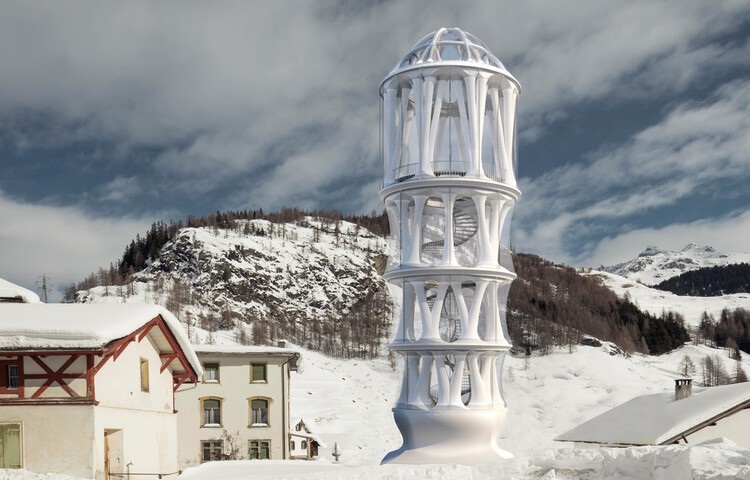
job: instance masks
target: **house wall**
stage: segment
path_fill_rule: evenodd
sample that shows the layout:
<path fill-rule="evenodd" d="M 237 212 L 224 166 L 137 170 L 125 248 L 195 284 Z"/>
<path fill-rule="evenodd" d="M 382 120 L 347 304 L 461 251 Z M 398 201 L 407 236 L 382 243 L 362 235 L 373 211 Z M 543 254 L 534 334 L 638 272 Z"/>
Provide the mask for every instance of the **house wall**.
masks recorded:
<path fill-rule="evenodd" d="M 51 355 L 38 358 L 53 371 L 55 372 L 67 362 L 70 358 L 69 354 Z M 39 396 L 39 398 L 68 398 L 71 396 L 56 382 L 45 388 Z M 47 375 L 47 373 L 38 363 L 26 355 L 23 359 L 23 375 Z M 46 379 L 24 379 L 25 398 L 31 398 L 46 381 Z M 78 379 L 65 379 L 66 383 L 78 396 L 86 397 L 86 381 L 83 377 Z M 83 374 L 86 370 L 86 360 L 85 356 L 81 356 L 64 370 L 63 374 Z M 0 398 L 18 398 L 14 392 L 7 394 L 0 394 Z M 8 357 L 0 357 L 0 360 L 17 360 L 18 356 L 10 356 Z"/>
<path fill-rule="evenodd" d="M 290 436 L 290 458 L 302 458 L 306 459 L 309 458 L 309 448 L 308 444 L 311 440 L 306 437 L 296 435 L 292 432 Z M 293 441 L 294 448 L 291 447 Z"/>
<path fill-rule="evenodd" d="M 177 471 L 176 418 L 173 412 L 173 377 L 169 368 L 159 372 L 162 363 L 158 350 L 152 343 L 149 336 L 140 342 L 132 341 L 116 360 L 110 359 L 95 376 L 96 398 L 100 403 L 96 410 L 94 429 L 97 465 L 96 479 L 104 478 L 104 467 L 105 461 L 104 442 L 105 430 L 115 434 L 117 448 L 113 449 L 110 441 L 110 472 L 124 472 L 126 464 L 131 463 L 130 471 L 137 473 L 171 473 Z M 148 360 L 148 391 L 141 391 L 141 359 Z M 119 453 L 120 460 L 115 459 Z"/>
<path fill-rule="evenodd" d="M 750 410 L 745 409 L 718 421 L 715 426 L 708 426 L 686 437 L 689 443 L 693 444 L 708 440 L 723 437 L 728 438 L 744 448 L 750 448 Z"/>
<path fill-rule="evenodd" d="M 161 361 L 158 350 L 151 342 L 149 336 L 140 342 L 132 341 L 117 359 L 108 361 L 95 376 L 96 398 L 102 406 L 132 410 L 143 410 L 159 412 L 173 412 L 173 381 L 172 374 L 169 368 L 160 373 Z M 140 358 L 148 359 L 149 377 L 149 392 L 141 391 Z"/>
<path fill-rule="evenodd" d="M 5 405 L 0 408 L 0 423 L 21 423 L 22 461 L 23 469 L 39 473 L 62 473 L 83 478 L 94 478 L 95 470 L 94 405 L 43 405 L 25 406 Z"/>
<path fill-rule="evenodd" d="M 105 452 L 104 447 L 104 436 L 107 431 L 115 433 L 121 437 L 116 449 L 110 441 L 110 472 L 126 472 L 128 463 L 132 463 L 129 470 L 133 473 L 141 473 L 164 474 L 177 472 L 177 448 L 176 417 L 170 412 L 153 412 L 106 407 L 96 407 L 94 433 L 95 434 L 96 480 L 104 479 Z"/>
<path fill-rule="evenodd" d="M 180 468 L 198 464 L 201 460 L 201 440 L 220 440 L 223 432 L 239 437 L 240 459 L 248 458 L 248 440 L 271 440 L 270 455 L 272 459 L 288 459 L 288 372 L 287 357 L 258 354 L 199 353 L 201 363 L 220 363 L 220 381 L 181 385 L 175 396 L 178 427 L 178 456 Z M 201 397 L 216 397 L 222 399 L 221 427 L 202 427 Z M 269 426 L 251 426 L 250 400 L 253 396 L 269 398 Z M 267 367 L 267 383 L 255 383 L 250 381 L 252 363 L 265 363 Z"/>

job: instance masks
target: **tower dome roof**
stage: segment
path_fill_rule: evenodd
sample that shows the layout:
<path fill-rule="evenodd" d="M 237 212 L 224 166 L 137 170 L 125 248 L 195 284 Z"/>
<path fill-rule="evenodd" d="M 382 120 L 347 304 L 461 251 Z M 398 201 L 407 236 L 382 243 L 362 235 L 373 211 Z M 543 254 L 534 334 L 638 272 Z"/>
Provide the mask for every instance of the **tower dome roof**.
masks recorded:
<path fill-rule="evenodd" d="M 449 63 L 474 63 L 499 72 L 515 80 L 505 67 L 487 47 L 484 43 L 473 35 L 453 26 L 452 28 L 443 28 L 431 33 L 420 40 L 411 51 L 400 60 L 390 72 L 389 77 L 399 72 L 432 64 Z"/>

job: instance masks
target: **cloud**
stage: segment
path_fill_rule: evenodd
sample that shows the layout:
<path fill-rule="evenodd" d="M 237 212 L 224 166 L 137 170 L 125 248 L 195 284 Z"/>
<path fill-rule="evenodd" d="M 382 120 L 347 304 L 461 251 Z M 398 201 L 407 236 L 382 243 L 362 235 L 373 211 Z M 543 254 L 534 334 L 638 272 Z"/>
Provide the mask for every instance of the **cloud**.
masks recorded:
<path fill-rule="evenodd" d="M 649 223 L 657 232 L 669 220 L 649 218 L 655 212 L 667 212 L 693 196 L 726 197 L 725 181 L 748 179 L 750 81 L 731 82 L 711 93 L 711 86 L 747 71 L 750 55 L 746 24 L 750 3 L 731 0 L 710 2 L 587 0 L 568 2 L 425 1 L 281 2 L 248 2 L 4 2 L 0 28 L 0 150 L 18 154 L 14 172 L 28 159 L 39 164 L 24 174 L 45 177 L 43 162 L 65 161 L 64 170 L 90 179 L 101 173 L 93 186 L 74 192 L 45 191 L 46 204 L 35 205 L 0 196 L 0 216 L 9 227 L 0 234 L 3 268 L 31 283 L 42 270 L 68 283 L 117 258 L 126 242 L 158 216 L 131 212 L 177 211 L 176 216 L 203 213 L 183 210 L 198 204 L 204 209 L 304 207 L 337 209 L 357 213 L 383 209 L 377 197 L 381 172 L 378 139 L 378 85 L 392 67 L 422 36 L 442 26 L 458 26 L 479 36 L 523 84 L 518 132 L 526 142 L 544 142 L 556 126 L 575 121 L 575 112 L 595 105 L 609 110 L 628 105 L 632 111 L 651 104 L 673 102 L 664 116 L 619 145 L 607 145 L 537 177 L 520 179 L 524 196 L 513 219 L 514 244 L 569 263 L 605 258 L 608 245 Z M 120 212 L 124 220 L 83 212 L 84 203 L 89 212 Z M 707 95 L 701 102 L 684 102 L 681 93 Z M 680 222 L 710 221 L 696 213 Z M 9 176 L 0 179 L 0 188 L 11 191 Z M 55 208 L 50 199 L 74 205 Z M 617 117 L 607 129 L 620 129 Z"/>
<path fill-rule="evenodd" d="M 50 300 L 59 301 L 62 290 L 72 283 L 78 282 L 90 273 L 117 260 L 126 246 L 138 232 L 143 232 L 152 220 L 151 218 L 94 218 L 75 208 L 36 205 L 18 202 L 6 197 L 0 190 L 0 224 L 4 226 L 0 231 L 0 277 L 36 292 L 35 283 L 43 273 L 51 278 L 52 288 L 57 291 Z"/>
<path fill-rule="evenodd" d="M 134 176 L 127 177 L 117 176 L 115 179 L 99 188 L 99 200 L 114 202 L 132 198 L 143 193 L 143 187 L 138 177 Z"/>
<path fill-rule="evenodd" d="M 612 265 L 635 257 L 649 245 L 657 245 L 661 248 L 673 250 L 680 250 L 689 242 L 705 245 L 709 245 L 722 252 L 750 252 L 747 240 L 750 236 L 750 211 L 733 212 L 728 215 L 714 219 L 702 219 L 692 222 L 667 225 L 659 228 L 645 228 L 632 230 L 616 236 L 603 238 L 588 256 L 582 259 L 581 265 L 597 266 L 602 265 Z"/>
<path fill-rule="evenodd" d="M 675 208 L 694 197 L 706 197 L 706 202 L 734 195 L 723 186 L 730 182 L 750 182 L 750 140 L 746 134 L 750 129 L 750 119 L 746 114 L 750 106 L 750 81 L 738 81 L 722 86 L 706 103 L 698 104 L 692 102 L 675 107 L 662 122 L 637 133 L 624 145 L 599 151 L 586 162 L 558 167 L 533 180 L 522 182 L 524 197 L 518 207 L 516 236 L 518 244 L 543 254 L 547 253 L 567 262 L 577 263 L 590 260 L 586 250 L 592 234 L 622 236 L 629 227 L 628 222 L 667 207 Z M 716 241 L 710 243 L 717 246 L 721 239 L 717 234 Z"/>
<path fill-rule="evenodd" d="M 544 2 L 475 2 L 458 6 L 448 1 L 377 2 L 376 6 L 282 1 L 266 3 L 220 2 L 59 4 L 10 3 L 0 19 L 0 64 L 4 65 L 0 87 L 0 118 L 6 140 L 20 151 L 36 148 L 58 149 L 93 142 L 113 145 L 118 155 L 103 155 L 99 162 L 128 162 L 133 152 L 145 149 L 153 158 L 143 164 L 142 175 L 151 175 L 189 196 L 221 192 L 229 178 L 267 179 L 257 203 L 270 208 L 290 201 L 277 178 L 295 185 L 293 193 L 302 198 L 314 198 L 327 183 L 351 182 L 352 168 L 324 168 L 325 178 L 315 179 L 299 164 L 349 166 L 357 155 L 368 154 L 358 164 L 356 180 L 369 185 L 380 173 L 376 135 L 379 82 L 420 37 L 441 26 L 459 26 L 480 36 L 524 84 L 520 122 L 527 138 L 540 137 L 549 126 L 565 119 L 568 106 L 604 98 L 617 101 L 686 88 L 709 70 L 748 63 L 747 46 L 715 40 L 738 25 L 749 7 L 741 2 L 682 3 L 641 1 L 629 2 L 590 0 L 568 4 Z M 349 208 L 348 203 L 318 206 Z M 345 133 L 359 141 L 340 139 Z M 236 190 L 229 197 L 243 196 Z"/>

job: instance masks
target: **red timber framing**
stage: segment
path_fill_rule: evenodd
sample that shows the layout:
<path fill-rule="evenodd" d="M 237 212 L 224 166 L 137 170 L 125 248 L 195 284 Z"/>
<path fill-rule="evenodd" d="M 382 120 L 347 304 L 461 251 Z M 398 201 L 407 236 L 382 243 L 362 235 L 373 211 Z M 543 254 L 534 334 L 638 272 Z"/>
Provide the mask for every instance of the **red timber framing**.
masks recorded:
<path fill-rule="evenodd" d="M 158 328 L 164 336 L 172 351 L 160 354 L 161 361 L 160 374 L 176 360 L 187 370 L 183 373 L 173 373 L 173 392 L 187 380 L 197 381 L 197 375 L 171 331 L 161 316 L 157 316 L 127 336 L 113 342 L 103 349 L 81 350 L 0 351 L 0 405 L 19 404 L 97 404 L 94 377 L 110 359 L 114 362 L 125 350 L 131 342 L 141 342 L 154 328 Z M 8 365 L 15 365 L 19 376 L 17 388 L 9 388 L 7 375 Z M 42 394 L 57 383 L 68 396 L 62 397 L 42 397 Z M 86 392 L 84 397 L 70 387 L 68 382 L 77 379 L 84 379 L 86 383 Z M 24 361 L 27 357 L 42 369 L 43 373 L 26 374 L 23 369 Z M 85 370 L 69 371 L 79 358 L 85 358 Z M 63 363 L 58 368 L 52 368 L 46 359 L 64 357 Z M 45 380 L 41 385 L 32 387 L 26 384 L 26 380 Z M 30 397 L 26 396 L 27 390 L 36 388 Z"/>

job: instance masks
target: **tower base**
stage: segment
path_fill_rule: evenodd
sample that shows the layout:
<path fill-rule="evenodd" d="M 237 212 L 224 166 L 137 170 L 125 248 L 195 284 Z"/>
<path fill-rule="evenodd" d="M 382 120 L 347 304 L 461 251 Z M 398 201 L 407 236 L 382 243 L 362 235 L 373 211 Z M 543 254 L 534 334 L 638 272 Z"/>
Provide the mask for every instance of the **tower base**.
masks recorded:
<path fill-rule="evenodd" d="M 394 420 L 402 435 L 403 443 L 401 447 L 385 456 L 380 464 L 459 464 L 468 465 L 492 462 L 514 458 L 511 453 L 499 448 L 496 441 L 505 422 L 506 410 L 475 410 L 434 407 L 431 411 L 393 408 Z"/>

